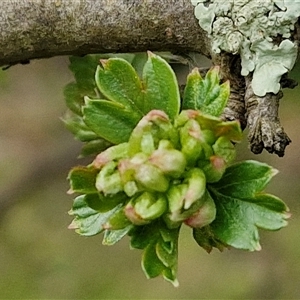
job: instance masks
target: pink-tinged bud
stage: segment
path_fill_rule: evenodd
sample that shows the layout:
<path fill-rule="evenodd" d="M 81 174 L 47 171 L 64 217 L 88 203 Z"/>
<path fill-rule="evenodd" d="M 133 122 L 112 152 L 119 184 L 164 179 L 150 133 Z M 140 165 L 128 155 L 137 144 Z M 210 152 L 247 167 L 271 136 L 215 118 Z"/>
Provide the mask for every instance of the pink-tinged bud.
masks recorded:
<path fill-rule="evenodd" d="M 202 148 L 201 143 L 202 145 L 201 136 L 201 129 L 199 125 L 195 120 L 192 119 L 187 121 L 185 125 L 180 129 L 180 134 L 181 152 L 185 155 L 188 165 L 194 165 L 195 163 L 202 154 L 203 149 Z"/>
<path fill-rule="evenodd" d="M 168 213 L 164 215 L 164 219 L 166 223 L 169 228 L 175 228 L 179 226 L 182 222 L 188 218 L 199 209 L 204 202 L 203 195 L 205 191 L 205 183 L 203 186 L 203 173 L 200 169 L 199 172 L 194 170 L 189 174 L 188 179 L 185 184 L 174 185 L 170 187 L 167 193 L 168 205 Z"/>
<path fill-rule="evenodd" d="M 182 207 L 186 210 L 189 209 L 192 205 L 194 203 L 204 195 L 206 188 L 206 178 L 204 173 L 201 169 L 197 168 L 193 168 L 187 172 L 184 183 L 185 182 L 187 184 L 188 188 L 185 195 L 184 206 Z"/>
<path fill-rule="evenodd" d="M 101 170 L 97 176 L 96 180 L 96 184 L 95 184 L 98 191 L 103 192 L 104 195 L 115 194 L 123 190 L 121 179 L 120 175 L 117 169 L 117 163 L 112 161 L 108 163 L 101 169 Z"/>
<path fill-rule="evenodd" d="M 135 167 L 135 171 L 136 171 L 134 176 L 136 181 L 142 185 L 146 190 L 153 191 L 164 192 L 168 189 L 169 185 L 169 181 L 158 168 L 148 163 L 144 163 L 146 164 L 138 165 Z"/>
<path fill-rule="evenodd" d="M 158 110 L 152 110 L 146 115 L 142 118 L 134 129 L 131 135 L 128 143 L 129 145 L 129 155 L 131 156 L 137 153 L 142 152 L 149 155 L 154 151 L 155 147 L 155 136 L 157 133 L 157 128 L 155 129 L 153 128 L 158 126 L 158 129 L 166 130 L 167 132 L 174 129 L 166 113 L 162 111 Z"/>
<path fill-rule="evenodd" d="M 112 230 L 117 230 L 122 229 L 126 227 L 131 224 L 130 220 L 127 217 L 124 210 L 124 207 L 119 207 L 119 209 L 112 214 L 112 215 L 107 222 L 103 225 L 103 229 Z"/>
<path fill-rule="evenodd" d="M 158 218 L 164 213 L 167 208 L 166 198 L 162 195 L 145 192 L 138 197 L 132 200 L 126 205 L 125 210 L 125 214 L 132 223 L 136 225 L 141 225 L 149 223 L 150 221 Z"/>
<path fill-rule="evenodd" d="M 140 189 L 138 187 L 136 182 L 134 181 L 129 181 L 124 184 L 124 191 L 128 197 L 132 197 L 134 195 L 138 192 L 139 192 Z"/>
<path fill-rule="evenodd" d="M 195 119 L 199 114 L 199 111 L 195 110 L 184 110 L 176 117 L 175 122 L 175 127 L 180 127 L 184 126 L 184 125 L 187 121 L 191 119 Z"/>
<path fill-rule="evenodd" d="M 124 143 L 113 146 L 100 153 L 95 159 L 92 164 L 95 168 L 100 169 L 106 164 L 111 161 L 114 160 L 126 157 L 127 156 L 128 148 L 128 143 Z"/>
<path fill-rule="evenodd" d="M 225 160 L 221 157 L 214 155 L 210 157 L 208 161 L 202 161 L 198 164 L 201 168 L 205 174 L 207 182 L 211 183 L 219 181 L 222 177 L 226 169 L 226 164 Z"/>
<path fill-rule="evenodd" d="M 184 223 L 189 226 L 195 228 L 200 228 L 208 225 L 212 222 L 213 222 L 216 216 L 216 207 L 214 202 L 209 193 L 210 192 L 206 192 L 205 196 L 204 196 L 206 200 L 199 210 L 195 212 L 192 216 L 185 220 Z"/>
<path fill-rule="evenodd" d="M 230 140 L 226 137 L 219 137 L 215 143 L 212 147 L 216 156 L 222 157 L 227 164 L 233 161 L 234 161 L 236 155 L 236 151 L 234 146 Z"/>
<path fill-rule="evenodd" d="M 149 159 L 149 162 L 153 165 L 157 167 L 165 174 L 174 178 L 179 178 L 177 177 L 181 176 L 185 169 L 186 165 L 186 161 L 185 157 L 180 151 L 173 149 L 158 149 L 153 152 Z"/>

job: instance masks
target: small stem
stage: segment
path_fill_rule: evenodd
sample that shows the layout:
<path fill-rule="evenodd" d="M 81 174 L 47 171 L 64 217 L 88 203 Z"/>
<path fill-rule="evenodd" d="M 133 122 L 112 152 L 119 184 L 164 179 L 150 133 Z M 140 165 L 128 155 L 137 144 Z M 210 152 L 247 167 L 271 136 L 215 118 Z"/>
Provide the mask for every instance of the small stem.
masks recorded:
<path fill-rule="evenodd" d="M 246 126 L 247 122 L 245 116 L 245 106 L 244 102 L 245 88 L 245 80 L 243 76 L 241 76 L 241 60 L 239 55 L 234 55 L 225 53 L 217 54 L 212 55 L 213 63 L 220 66 L 220 75 L 223 81 L 230 80 L 230 96 L 226 107 L 221 117 L 226 120 L 230 121 L 235 120 L 239 120 L 243 130 Z"/>
<path fill-rule="evenodd" d="M 281 126 L 278 114 L 279 102 L 283 95 L 282 90 L 278 94 L 268 93 L 263 97 L 260 97 L 254 94 L 251 83 L 252 79 L 252 76 L 246 76 L 246 83 L 245 104 L 247 112 L 247 121 L 249 129 L 248 139 L 250 144 L 251 151 L 256 154 L 258 154 L 262 152 L 264 148 L 270 153 L 275 153 L 280 157 L 284 156 L 284 152 L 287 145 L 291 143 L 290 139 L 284 131 L 283 127 Z"/>

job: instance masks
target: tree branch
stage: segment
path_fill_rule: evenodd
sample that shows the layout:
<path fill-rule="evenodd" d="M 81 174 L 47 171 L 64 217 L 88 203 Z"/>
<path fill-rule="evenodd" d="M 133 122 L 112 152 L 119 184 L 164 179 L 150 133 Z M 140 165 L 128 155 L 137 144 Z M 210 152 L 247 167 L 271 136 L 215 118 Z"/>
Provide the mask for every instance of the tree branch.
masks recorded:
<path fill-rule="evenodd" d="M 37 58 L 46 58 L 61 55 L 80 55 L 89 53 L 136 52 L 149 50 L 156 51 L 177 51 L 182 52 L 197 51 L 208 56 L 209 43 L 206 34 L 200 27 L 197 20 L 193 16 L 193 6 L 189 0 L 74 0 L 2 0 L 0 14 L 0 66 L 11 65 Z"/>

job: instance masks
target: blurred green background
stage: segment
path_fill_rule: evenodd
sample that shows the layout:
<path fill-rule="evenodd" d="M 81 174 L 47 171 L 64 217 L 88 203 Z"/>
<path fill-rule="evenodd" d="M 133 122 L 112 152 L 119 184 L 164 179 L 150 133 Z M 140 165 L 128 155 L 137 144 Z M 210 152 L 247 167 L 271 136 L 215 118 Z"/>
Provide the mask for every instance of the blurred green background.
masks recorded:
<path fill-rule="evenodd" d="M 292 214 L 288 227 L 276 232 L 261 232 L 262 251 L 252 253 L 231 249 L 221 253 L 215 250 L 209 255 L 193 241 L 190 230 L 186 228 L 182 229 L 179 246 L 179 288 L 175 288 L 161 278 L 147 280 L 142 272 L 140 265 L 141 251 L 129 249 L 129 242 L 126 238 L 113 247 L 101 246 L 101 235 L 89 238 L 81 237 L 66 228 L 72 219 L 67 213 L 72 204 L 72 196 L 67 195 L 68 185 L 66 178 L 69 169 L 77 164 L 85 164 L 91 160 L 77 160 L 81 144 L 73 139 L 60 120 L 66 109 L 62 93 L 64 85 L 72 80 L 72 74 L 68 71 L 68 57 L 59 57 L 46 60 L 36 60 L 27 65 L 17 65 L 4 72 L 0 70 L 0 100 L 1 106 L 0 131 L 0 299 L 266 299 L 300 299 L 300 141 L 299 126 L 300 107 L 299 98 L 300 88 L 285 92 L 285 96 L 281 101 L 280 115 L 282 123 L 293 142 L 287 149 L 285 157 L 281 158 L 265 153 L 255 157 L 248 149 L 246 140 L 238 146 L 240 159 L 256 159 L 270 164 L 281 171 L 269 186 L 268 191 L 282 198 L 290 207 Z M 300 81 L 300 67 L 298 63 L 292 76 Z"/>

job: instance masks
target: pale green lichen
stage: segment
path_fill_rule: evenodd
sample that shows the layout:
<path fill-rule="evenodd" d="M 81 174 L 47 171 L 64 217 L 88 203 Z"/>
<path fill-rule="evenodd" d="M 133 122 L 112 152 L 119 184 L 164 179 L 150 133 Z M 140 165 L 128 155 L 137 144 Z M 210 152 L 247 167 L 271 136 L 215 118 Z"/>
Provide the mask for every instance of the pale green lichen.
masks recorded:
<path fill-rule="evenodd" d="M 252 85 L 255 95 L 262 96 L 269 92 L 277 94 L 280 89 L 280 79 L 282 75 L 292 69 L 296 60 L 298 47 L 291 39 L 291 33 L 294 29 L 294 25 L 300 15 L 300 0 L 294 0 L 199 0 L 190 0 L 195 7 L 195 16 L 199 19 L 199 24 L 209 35 L 212 41 L 212 50 L 217 53 L 223 51 L 235 54 L 240 54 L 242 62 L 242 66 L 241 75 L 246 76 L 253 71 L 253 80 Z M 280 43 L 274 41 L 278 36 L 280 39 Z"/>

